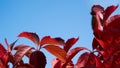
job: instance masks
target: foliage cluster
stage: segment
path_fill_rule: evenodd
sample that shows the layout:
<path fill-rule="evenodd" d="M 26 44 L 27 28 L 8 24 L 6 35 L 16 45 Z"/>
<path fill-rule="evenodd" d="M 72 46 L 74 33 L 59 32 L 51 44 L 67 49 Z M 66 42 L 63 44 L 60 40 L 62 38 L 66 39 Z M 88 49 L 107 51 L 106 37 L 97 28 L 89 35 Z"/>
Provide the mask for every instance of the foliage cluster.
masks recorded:
<path fill-rule="evenodd" d="M 36 33 L 28 32 L 23 32 L 18 35 L 18 37 L 22 37 L 26 38 L 30 40 L 34 43 L 36 47 L 35 48 L 25 44 L 21 44 L 16 46 L 14 46 L 15 44 L 18 40 L 10 44 L 8 42 L 6 38 L 5 41 L 5 42 L 8 48 L 6 49 L 1 43 L 0 46 L 0 68 L 9 68 L 8 62 L 12 63 L 13 67 L 14 68 L 45 68 L 47 62 L 46 57 L 46 55 L 40 50 L 43 48 L 53 55 L 57 57 L 56 58 L 52 60 L 52 68 L 120 68 L 120 28 L 120 16 L 119 14 L 109 17 L 117 8 L 119 6 L 113 6 L 115 5 L 110 6 L 105 9 L 102 6 L 98 5 L 94 5 L 91 10 L 92 20 L 92 27 L 94 36 L 92 44 L 92 50 L 90 50 L 87 48 L 83 47 L 79 47 L 71 48 L 79 39 L 80 38 L 71 38 L 66 41 L 63 39 L 59 37 L 53 38 L 49 36 L 46 36 L 40 39 L 38 35 Z M 76 58 L 76 63 L 73 63 L 72 60 L 76 54 L 83 50 L 87 50 L 79 56 L 77 60 Z M 24 63 L 24 60 L 22 60 L 23 56 L 27 56 L 29 60 L 29 63 Z M 14 55 L 12 52 L 14 50 L 16 51 Z"/>

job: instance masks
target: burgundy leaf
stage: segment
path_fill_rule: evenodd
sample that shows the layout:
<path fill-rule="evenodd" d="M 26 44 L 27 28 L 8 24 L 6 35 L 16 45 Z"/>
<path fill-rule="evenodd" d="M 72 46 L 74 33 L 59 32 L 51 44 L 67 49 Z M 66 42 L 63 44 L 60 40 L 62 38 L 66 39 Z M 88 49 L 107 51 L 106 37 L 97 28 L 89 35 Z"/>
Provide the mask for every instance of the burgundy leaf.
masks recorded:
<path fill-rule="evenodd" d="M 22 44 L 17 46 L 13 49 L 17 50 L 17 51 L 14 56 L 14 65 L 15 65 L 19 62 L 20 62 L 22 58 L 29 50 L 34 49 L 32 47 Z"/>
<path fill-rule="evenodd" d="M 34 68 L 45 68 L 47 62 L 46 61 L 46 57 L 43 52 L 37 50 L 37 51 L 32 52 L 32 54 L 30 56 L 30 63 L 33 67 Z"/>
<path fill-rule="evenodd" d="M 87 62 L 89 58 L 90 53 L 88 52 L 86 52 L 82 54 L 79 58 L 76 64 L 76 68 L 82 68 L 83 67 L 84 68 L 87 63 Z"/>
<path fill-rule="evenodd" d="M 37 48 L 38 48 L 39 42 L 40 42 L 39 37 L 36 33 L 28 32 L 23 32 L 19 34 L 18 37 L 23 37 L 28 39 L 35 43 Z"/>
<path fill-rule="evenodd" d="M 79 38 L 71 38 L 67 40 L 66 45 L 64 48 L 64 49 L 67 53 L 71 47 L 77 42 Z"/>
<path fill-rule="evenodd" d="M 103 20 L 104 21 L 106 21 L 111 14 L 116 10 L 118 6 L 116 6 L 112 5 L 112 6 L 107 7 L 107 9 L 105 9 L 104 14 L 105 14 Z"/>
<path fill-rule="evenodd" d="M 48 45 L 43 47 L 49 52 L 55 56 L 60 60 L 63 62 L 66 62 L 66 52 L 61 48 L 57 46 L 52 45 Z"/>
<path fill-rule="evenodd" d="M 49 37 L 51 36 L 46 36 L 44 37 L 43 37 L 40 43 L 40 46 L 43 46 L 45 44 L 50 44 L 51 45 L 58 44 L 57 40 L 53 38 Z"/>

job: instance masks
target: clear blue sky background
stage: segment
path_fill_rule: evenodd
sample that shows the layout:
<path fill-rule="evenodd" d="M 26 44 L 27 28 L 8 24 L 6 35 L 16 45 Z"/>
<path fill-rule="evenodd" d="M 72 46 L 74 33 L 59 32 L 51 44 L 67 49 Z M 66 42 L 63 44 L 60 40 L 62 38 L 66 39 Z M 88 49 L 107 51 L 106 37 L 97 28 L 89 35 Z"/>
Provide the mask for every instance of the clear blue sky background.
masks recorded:
<path fill-rule="evenodd" d="M 40 37 L 41 38 L 44 36 L 49 35 L 53 37 L 61 37 L 66 40 L 72 37 L 80 37 L 80 40 L 77 42 L 75 46 L 84 46 L 91 49 L 92 46 L 91 45 L 93 37 L 93 35 L 91 27 L 91 18 L 90 11 L 91 13 L 91 8 L 94 4 L 98 4 L 103 6 L 106 7 L 110 5 L 116 5 L 120 4 L 120 1 L 118 0 L 0 0 L 0 41 L 6 48 L 6 46 L 3 40 L 5 39 L 3 38 L 7 38 L 10 43 L 17 39 L 17 35 L 22 32 L 25 31 L 36 32 Z M 50 54 L 43 49 L 43 51 L 47 57 L 47 64 L 46 68 L 51 68 L 51 59 L 55 57 Z M 20 39 L 17 43 L 17 44 L 21 44 L 23 43 L 33 46 L 35 45 L 30 41 L 26 39 Z M 114 14 L 119 13 L 120 13 L 120 6 Z M 74 62 L 76 62 L 77 58 L 76 56 L 74 59 Z M 23 60 L 27 61 L 26 58 Z"/>

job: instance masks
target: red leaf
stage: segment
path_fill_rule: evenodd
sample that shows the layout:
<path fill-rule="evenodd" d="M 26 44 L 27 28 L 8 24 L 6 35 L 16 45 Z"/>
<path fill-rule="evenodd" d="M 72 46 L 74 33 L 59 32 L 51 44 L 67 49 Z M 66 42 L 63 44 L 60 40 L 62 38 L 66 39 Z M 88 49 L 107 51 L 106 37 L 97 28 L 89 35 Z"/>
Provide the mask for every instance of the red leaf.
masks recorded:
<path fill-rule="evenodd" d="M 54 55 L 60 60 L 63 62 L 66 62 L 66 52 L 61 48 L 57 46 L 52 45 L 48 45 L 43 47 L 49 52 Z"/>
<path fill-rule="evenodd" d="M 6 49 L 4 48 L 2 44 L 0 44 L 0 57 L 4 64 L 5 66 L 7 64 L 8 60 L 8 53 Z"/>
<path fill-rule="evenodd" d="M 55 38 L 58 42 L 60 45 L 65 46 L 65 42 L 62 38 L 58 37 L 56 38 Z"/>
<path fill-rule="evenodd" d="M 15 47 L 14 49 L 17 50 L 17 51 L 14 56 L 14 62 L 15 60 L 14 65 L 15 65 L 19 62 L 20 62 L 22 58 L 29 50 L 34 49 L 32 47 L 22 44 L 20 45 Z"/>
<path fill-rule="evenodd" d="M 111 14 L 116 10 L 118 6 L 116 6 L 112 5 L 112 6 L 107 7 L 107 10 L 106 8 L 104 12 L 105 14 L 103 20 L 104 21 L 106 21 Z"/>
<path fill-rule="evenodd" d="M 104 66 L 100 60 L 100 58 L 98 58 L 98 57 L 94 55 L 95 57 L 96 64 L 96 68 L 104 68 Z"/>
<path fill-rule="evenodd" d="M 61 61 L 56 58 L 52 60 L 52 68 L 61 68 Z"/>
<path fill-rule="evenodd" d="M 114 36 L 116 35 L 116 36 L 120 35 L 120 30 L 119 32 L 120 26 L 119 28 L 120 22 L 120 15 L 114 15 L 116 16 L 112 16 L 108 21 L 106 24 L 106 26 L 104 28 L 104 32 L 110 34 Z"/>
<path fill-rule="evenodd" d="M 40 43 L 40 46 L 43 46 L 45 44 L 50 44 L 51 45 L 58 44 L 57 40 L 53 38 L 49 37 L 51 36 L 46 36 L 44 37 L 43 37 Z"/>
<path fill-rule="evenodd" d="M 76 64 L 76 68 L 81 68 L 85 66 L 89 58 L 90 53 L 88 52 L 86 52 L 82 54 L 79 58 Z"/>
<path fill-rule="evenodd" d="M 67 53 L 71 47 L 77 42 L 79 38 L 71 38 L 67 40 L 66 45 L 64 48 L 64 49 Z"/>
<path fill-rule="evenodd" d="M 3 61 L 0 59 L 0 68 L 6 68 L 6 66 L 5 66 Z"/>
<path fill-rule="evenodd" d="M 78 53 L 82 50 L 89 50 L 87 48 L 83 47 L 77 47 L 72 49 L 71 49 L 69 53 L 68 51 L 67 58 L 67 62 L 71 61 L 72 58 Z"/>
<path fill-rule="evenodd" d="M 77 67 L 75 68 L 104 68 L 104 66 L 99 58 L 100 57 L 98 57 L 92 53 L 86 53 L 88 52 L 85 53 L 80 56 L 76 65 Z M 78 64 L 78 65 L 77 66 L 77 64 Z"/>
<path fill-rule="evenodd" d="M 5 37 L 5 42 L 8 48 L 8 52 L 11 52 L 15 44 L 18 40 L 17 38 L 17 40 L 10 44 L 8 44 L 8 42 L 6 38 Z"/>
<path fill-rule="evenodd" d="M 100 39 L 96 38 L 95 38 L 97 42 L 98 40 L 98 42 L 103 49 L 107 48 L 107 47 L 103 41 Z"/>
<path fill-rule="evenodd" d="M 38 48 L 39 42 L 40 42 L 39 37 L 36 33 L 28 32 L 23 32 L 19 34 L 18 37 L 24 37 L 30 40 L 35 43 L 37 48 Z"/>
<path fill-rule="evenodd" d="M 95 38 L 94 37 L 92 44 L 93 51 L 95 48 L 96 50 L 99 44 Z"/>
<path fill-rule="evenodd" d="M 67 60 L 65 64 L 64 63 L 63 67 L 66 67 L 69 62 L 71 61 L 74 56 L 82 50 L 89 50 L 87 48 L 83 47 L 77 47 L 72 49 L 71 48 L 70 52 L 68 52 L 67 56 Z"/>

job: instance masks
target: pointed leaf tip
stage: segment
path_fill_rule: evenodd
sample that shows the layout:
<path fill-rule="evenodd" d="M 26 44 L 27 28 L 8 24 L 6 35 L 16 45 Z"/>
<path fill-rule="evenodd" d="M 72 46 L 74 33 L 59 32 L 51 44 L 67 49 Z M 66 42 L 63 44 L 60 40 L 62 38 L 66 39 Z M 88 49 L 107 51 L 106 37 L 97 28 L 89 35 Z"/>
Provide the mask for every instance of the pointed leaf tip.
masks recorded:
<path fill-rule="evenodd" d="M 117 6 L 113 5 L 108 7 L 107 7 L 104 12 L 105 13 L 104 16 L 103 21 L 106 21 L 111 14 L 118 8 L 118 4 Z"/>
<path fill-rule="evenodd" d="M 80 39 L 78 38 L 71 38 L 66 41 L 66 47 L 65 45 L 64 49 L 67 53 L 71 47 Z"/>

